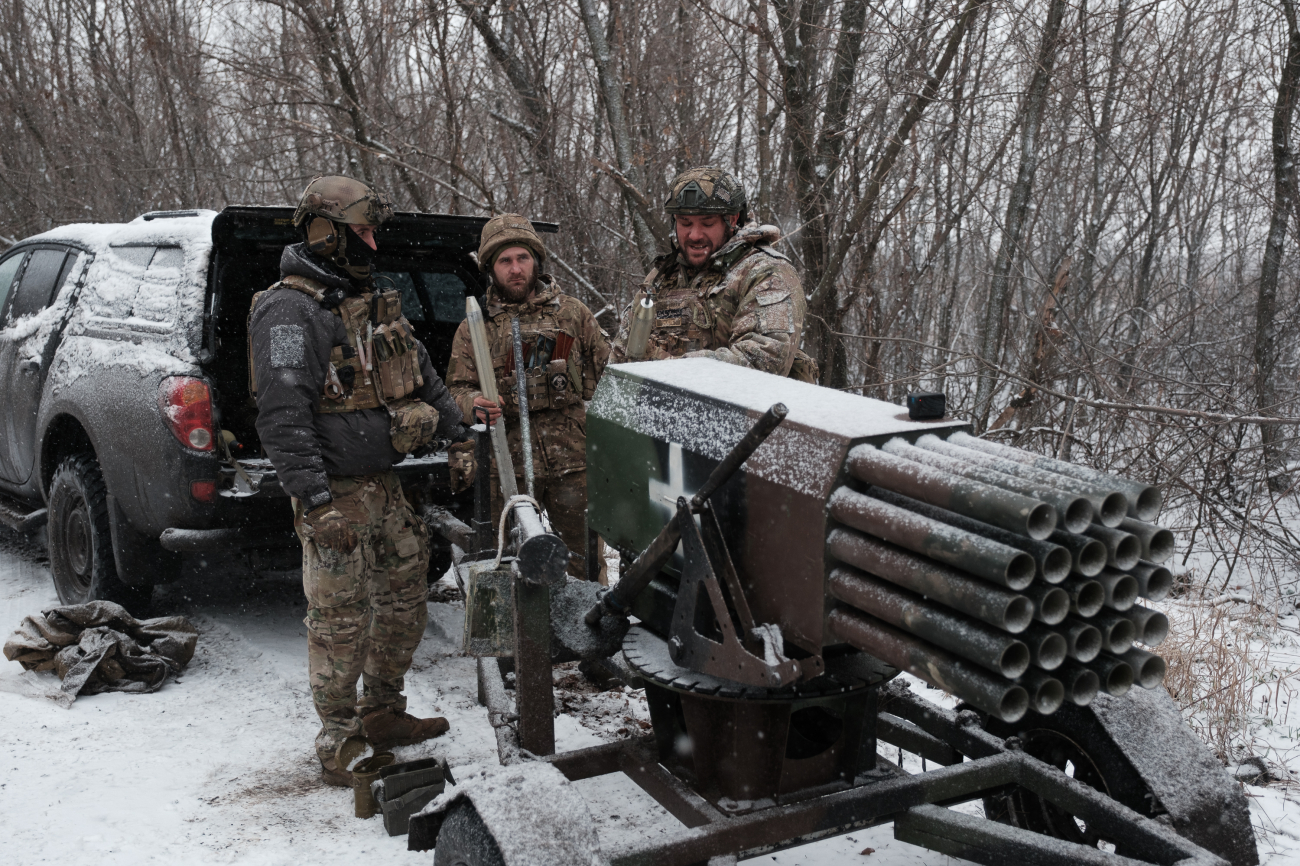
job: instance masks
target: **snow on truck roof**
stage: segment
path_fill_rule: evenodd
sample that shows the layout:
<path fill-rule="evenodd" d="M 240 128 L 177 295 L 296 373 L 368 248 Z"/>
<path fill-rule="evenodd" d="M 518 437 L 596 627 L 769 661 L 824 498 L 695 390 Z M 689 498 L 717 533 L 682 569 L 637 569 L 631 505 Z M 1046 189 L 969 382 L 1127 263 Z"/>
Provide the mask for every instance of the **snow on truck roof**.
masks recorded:
<path fill-rule="evenodd" d="M 85 247 L 96 253 L 115 247 L 130 246 L 180 246 L 188 249 L 210 247 L 212 243 L 212 224 L 219 212 L 212 210 L 197 210 L 166 215 L 150 213 L 144 214 L 127 223 L 75 223 L 64 225 L 25 239 L 21 243 L 69 243 Z"/>

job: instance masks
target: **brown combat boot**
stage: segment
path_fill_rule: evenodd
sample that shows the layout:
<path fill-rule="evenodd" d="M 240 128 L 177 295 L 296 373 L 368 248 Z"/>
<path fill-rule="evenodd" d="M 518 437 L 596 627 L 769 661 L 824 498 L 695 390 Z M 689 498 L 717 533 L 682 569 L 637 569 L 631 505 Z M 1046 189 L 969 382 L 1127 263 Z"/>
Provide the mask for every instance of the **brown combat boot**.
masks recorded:
<path fill-rule="evenodd" d="M 353 788 L 353 774 L 348 770 L 339 768 L 336 758 L 321 759 L 322 771 L 322 780 L 326 785 L 343 788 Z"/>
<path fill-rule="evenodd" d="M 390 707 L 373 711 L 362 718 L 362 724 L 366 738 L 370 740 L 376 749 L 410 745 L 428 740 L 446 733 L 450 727 L 448 721 L 442 717 L 422 719 Z"/>

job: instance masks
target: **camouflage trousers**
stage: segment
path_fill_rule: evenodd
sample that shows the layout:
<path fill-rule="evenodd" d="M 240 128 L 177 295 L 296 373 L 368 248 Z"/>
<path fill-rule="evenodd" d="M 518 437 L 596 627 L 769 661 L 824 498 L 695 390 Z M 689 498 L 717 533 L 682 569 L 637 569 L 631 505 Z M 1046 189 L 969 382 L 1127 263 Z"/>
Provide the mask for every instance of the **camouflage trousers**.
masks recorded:
<path fill-rule="evenodd" d="M 536 498 L 545 510 L 548 518 L 570 552 L 569 575 L 581 579 L 586 579 L 587 525 L 587 493 L 586 470 L 555 477 L 535 476 Z M 501 494 L 499 481 L 494 474 L 491 481 L 491 508 L 493 527 L 498 525 L 504 501 Z M 606 568 L 603 558 L 604 545 L 602 540 L 598 545 L 601 554 L 600 571 L 603 584 Z M 523 494 L 528 487 L 523 477 L 517 477 L 517 488 Z"/>
<path fill-rule="evenodd" d="M 294 499 L 295 526 L 303 546 L 303 583 L 308 605 L 308 672 L 313 701 L 323 726 L 315 745 L 322 760 L 332 756 L 336 745 L 348 736 L 362 733 L 360 716 L 379 708 L 405 709 L 404 676 L 425 629 L 429 551 L 425 526 L 407 503 L 396 475 L 390 472 L 372 476 L 332 476 L 328 479 L 334 504 L 356 531 L 360 544 L 350 553 L 321 548 L 303 534 L 303 505 Z M 363 690 L 358 700 L 357 683 L 360 678 Z"/>

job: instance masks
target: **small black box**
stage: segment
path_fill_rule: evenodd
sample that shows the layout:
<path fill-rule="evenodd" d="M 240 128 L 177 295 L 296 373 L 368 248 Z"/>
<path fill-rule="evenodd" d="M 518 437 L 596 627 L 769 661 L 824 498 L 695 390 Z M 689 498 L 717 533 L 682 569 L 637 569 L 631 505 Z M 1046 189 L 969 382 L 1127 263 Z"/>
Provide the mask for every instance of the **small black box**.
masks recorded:
<path fill-rule="evenodd" d="M 946 398 L 944 393 L 930 393 L 922 392 L 907 395 L 907 405 L 909 417 L 913 420 L 931 420 L 943 418 L 946 413 Z"/>

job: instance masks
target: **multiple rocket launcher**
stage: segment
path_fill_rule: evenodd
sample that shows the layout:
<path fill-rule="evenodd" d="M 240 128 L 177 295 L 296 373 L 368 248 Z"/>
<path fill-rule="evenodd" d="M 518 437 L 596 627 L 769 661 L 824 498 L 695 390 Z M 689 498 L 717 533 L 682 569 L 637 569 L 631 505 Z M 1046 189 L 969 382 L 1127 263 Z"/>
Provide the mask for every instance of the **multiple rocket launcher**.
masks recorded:
<path fill-rule="evenodd" d="M 827 619 L 830 635 L 914 675 L 1007 722 L 1015 722 L 1030 708 L 1043 715 L 1055 712 L 1066 699 L 1085 707 L 1101 689 L 1117 697 L 1136 685 L 1153 689 L 1163 681 L 1166 665 L 1160 657 L 1134 644 L 1155 648 L 1168 633 L 1168 619 L 1137 600 L 1159 601 L 1171 591 L 1172 575 L 1162 564 L 1173 554 L 1173 534 L 1153 524 L 1162 500 L 1157 488 L 955 432 L 945 438 L 927 433 L 912 444 L 901 438 L 851 448 L 845 463 L 849 483 L 833 491 L 828 502 L 829 514 L 838 524 L 827 536 L 828 592 L 837 603 Z"/>

